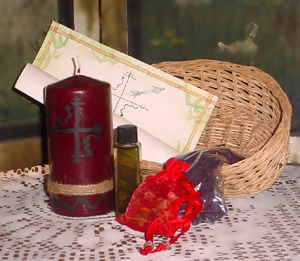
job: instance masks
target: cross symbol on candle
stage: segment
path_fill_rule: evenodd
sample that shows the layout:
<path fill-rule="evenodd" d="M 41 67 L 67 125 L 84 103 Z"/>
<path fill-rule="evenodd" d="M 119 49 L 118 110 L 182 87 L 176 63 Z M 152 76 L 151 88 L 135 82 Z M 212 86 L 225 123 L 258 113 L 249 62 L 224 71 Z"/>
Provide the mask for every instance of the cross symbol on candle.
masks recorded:
<path fill-rule="evenodd" d="M 87 157 L 92 157 L 94 153 L 90 148 L 90 139 L 93 138 L 97 141 L 99 139 L 103 128 L 99 123 L 95 123 L 94 127 L 84 128 L 80 128 L 80 112 L 79 108 L 81 105 L 85 105 L 85 102 L 82 102 L 80 97 L 76 96 L 73 102 L 69 103 L 74 107 L 74 124 L 73 128 L 60 129 L 58 125 L 63 125 L 67 123 L 72 117 L 71 109 L 69 105 L 66 105 L 64 109 L 67 113 L 66 117 L 63 121 L 59 118 L 56 118 L 56 123 L 53 129 L 54 132 L 57 136 L 60 133 L 73 133 L 75 145 L 74 146 L 74 154 L 70 156 L 72 157 L 74 162 L 78 164 L 82 161 L 82 158 Z M 81 154 L 81 148 L 80 133 L 92 133 L 83 138 L 82 141 L 85 146 L 84 148 L 85 154 Z"/>

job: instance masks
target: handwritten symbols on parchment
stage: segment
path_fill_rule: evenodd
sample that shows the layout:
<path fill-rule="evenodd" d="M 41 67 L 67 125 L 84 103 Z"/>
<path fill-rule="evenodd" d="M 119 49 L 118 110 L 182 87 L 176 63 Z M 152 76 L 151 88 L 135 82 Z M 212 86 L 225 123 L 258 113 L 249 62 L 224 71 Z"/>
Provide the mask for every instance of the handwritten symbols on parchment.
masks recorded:
<path fill-rule="evenodd" d="M 160 88 L 155 86 L 151 86 L 151 88 L 147 90 L 140 91 L 135 89 L 131 89 L 128 93 L 130 81 L 134 81 L 136 80 L 134 76 L 132 71 L 123 74 L 121 81 L 116 87 L 112 87 L 113 92 L 112 96 L 113 95 L 118 98 L 118 99 L 114 107 L 113 112 L 117 113 L 121 116 L 123 116 L 125 108 L 129 108 L 136 109 L 140 109 L 148 111 L 148 108 L 142 104 L 139 104 L 138 101 L 136 102 L 131 99 L 129 99 L 130 97 L 135 98 L 136 98 L 142 95 L 146 95 L 151 93 L 158 94 L 164 90 L 164 88 Z"/>
<path fill-rule="evenodd" d="M 34 65 L 40 68 L 57 79 L 64 79 L 74 72 L 74 66 L 70 62 L 74 56 L 79 56 L 83 65 L 81 72 L 90 77 L 111 83 L 112 91 L 112 109 L 116 115 L 123 116 L 128 121 L 170 146 L 181 152 L 193 150 L 196 145 L 217 101 L 218 97 L 211 94 L 183 80 L 118 51 L 93 40 L 71 29 L 57 23 L 52 22 L 43 44 L 34 61 Z"/>

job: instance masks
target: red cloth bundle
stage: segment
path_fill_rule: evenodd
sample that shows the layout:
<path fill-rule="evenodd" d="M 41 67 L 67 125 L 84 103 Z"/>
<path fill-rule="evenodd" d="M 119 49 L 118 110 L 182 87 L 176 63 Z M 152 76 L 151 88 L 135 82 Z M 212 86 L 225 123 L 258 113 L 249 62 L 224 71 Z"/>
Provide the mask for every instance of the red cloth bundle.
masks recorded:
<path fill-rule="evenodd" d="M 202 204 L 199 198 L 199 191 L 195 191 L 193 186 L 185 177 L 184 173 L 191 165 L 175 158 L 171 158 L 167 162 L 164 170 L 153 176 L 148 176 L 135 191 L 130 201 L 125 213 L 117 217 L 117 221 L 131 228 L 145 233 L 146 244 L 140 252 L 145 255 L 163 250 L 167 248 L 173 243 L 185 232 L 189 230 L 191 222 L 202 210 Z M 161 244 L 154 250 L 153 239 L 155 234 L 170 237 L 170 240 Z M 185 205 L 185 212 L 179 216 L 180 210 L 183 204 Z M 175 234 L 180 228 L 181 231 L 176 237 Z"/>

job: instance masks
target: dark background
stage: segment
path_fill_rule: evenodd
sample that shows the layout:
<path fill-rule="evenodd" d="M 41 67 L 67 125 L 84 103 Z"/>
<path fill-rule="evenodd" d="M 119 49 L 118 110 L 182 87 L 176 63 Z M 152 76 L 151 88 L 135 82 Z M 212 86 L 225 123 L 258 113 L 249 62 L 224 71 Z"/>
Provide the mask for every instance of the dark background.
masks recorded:
<path fill-rule="evenodd" d="M 299 103 L 300 93 L 300 0 L 232 0 L 228 1 L 220 0 L 128 0 L 128 10 L 129 54 L 149 64 L 171 60 L 186 60 L 202 58 L 224 60 L 258 67 L 270 74 L 277 80 L 288 95 L 293 106 L 292 135 L 300 135 L 300 129 Z M 0 0 L 0 55 L 1 59 L 0 68 L 0 141 L 12 140 L 40 135 L 43 124 L 43 109 L 11 90 L 20 72 L 27 62 L 32 62 L 47 32 L 51 21 L 55 20 L 70 27 L 73 26 L 72 0 L 19 0 L 15 1 L 7 0 Z M 245 42 L 251 30 L 247 26 L 254 22 L 258 27 L 254 40 L 249 42 L 249 49 L 245 43 L 238 53 L 227 52 L 222 54 L 217 42 L 221 42 L 227 45 L 237 45 Z M 257 50 L 253 51 L 251 47 L 256 46 Z"/>

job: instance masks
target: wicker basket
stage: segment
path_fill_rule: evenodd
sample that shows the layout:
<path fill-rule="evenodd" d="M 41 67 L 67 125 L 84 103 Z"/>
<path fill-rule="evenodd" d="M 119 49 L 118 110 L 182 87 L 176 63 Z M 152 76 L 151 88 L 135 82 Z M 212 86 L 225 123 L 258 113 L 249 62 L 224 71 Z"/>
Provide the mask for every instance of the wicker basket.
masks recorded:
<path fill-rule="evenodd" d="M 254 67 L 239 65 L 228 62 L 198 59 L 200 60 L 158 63 L 153 66 L 216 95 L 219 97 L 218 102 L 196 147 L 198 149 L 220 147 L 227 147 L 247 158 L 233 165 L 223 166 L 221 172 L 224 178 L 225 197 L 238 197 L 258 193 L 268 188 L 276 181 L 287 161 L 289 150 L 289 138 L 292 109 L 287 96 L 278 83 L 268 74 Z M 163 167 L 159 164 L 152 162 L 142 162 L 142 177 L 155 174 Z"/>

